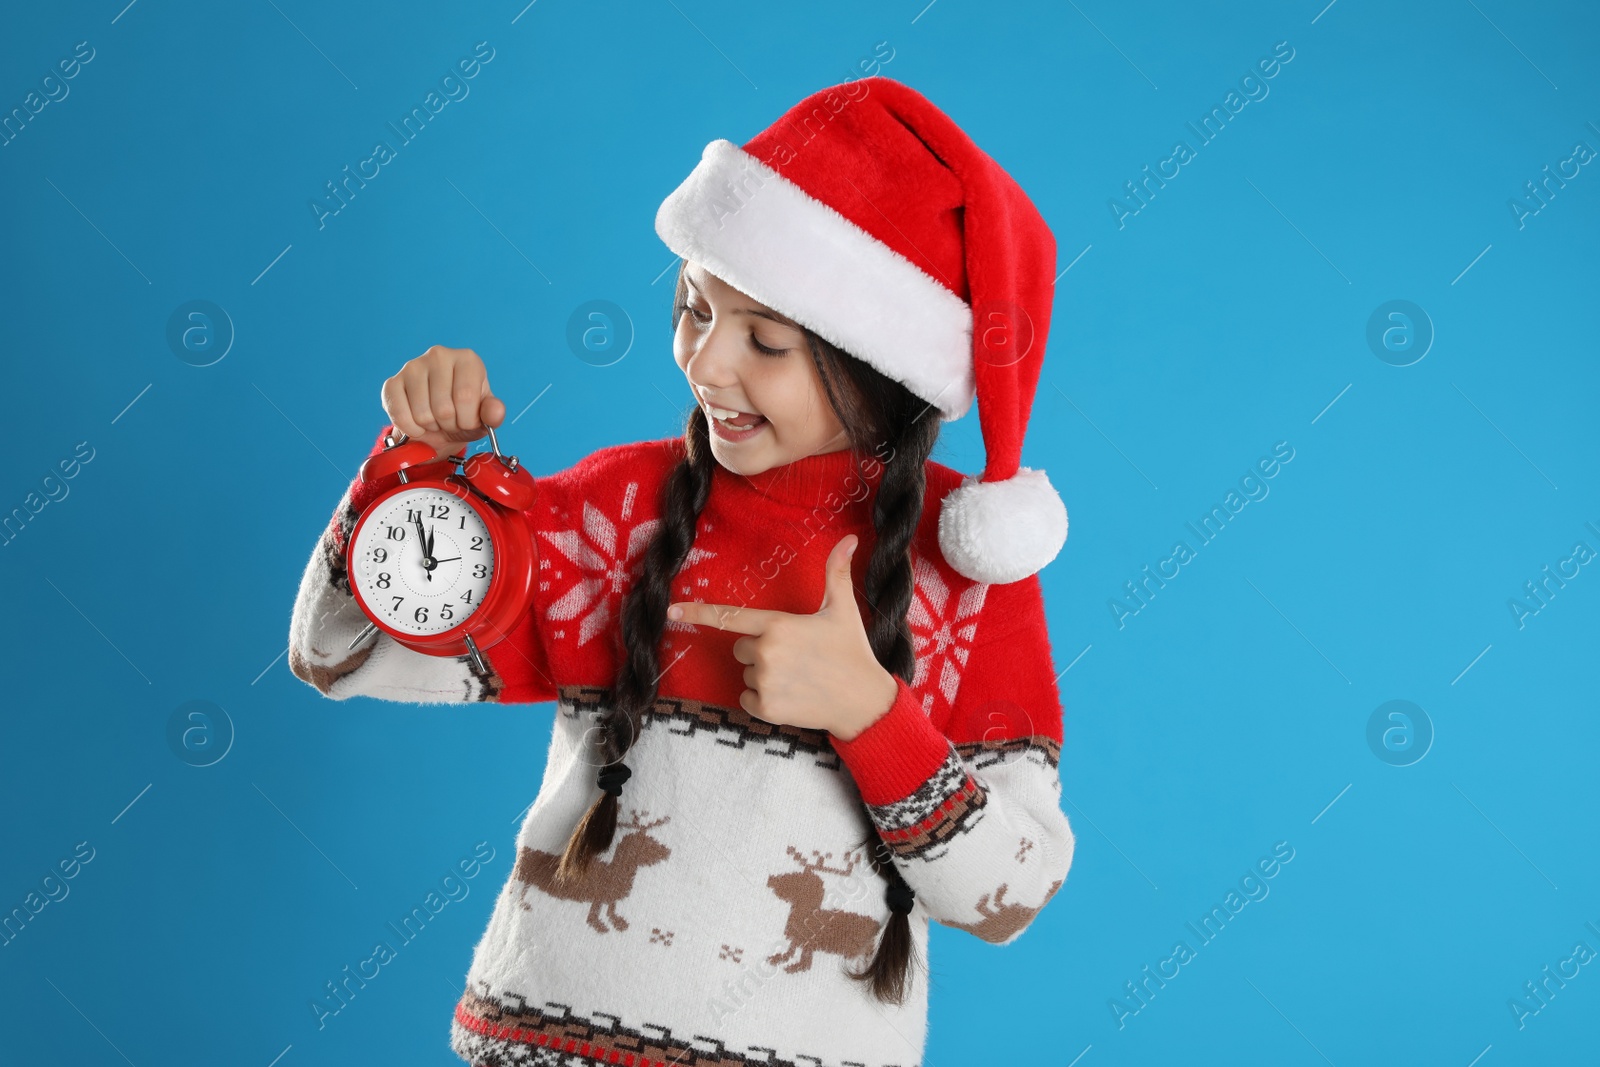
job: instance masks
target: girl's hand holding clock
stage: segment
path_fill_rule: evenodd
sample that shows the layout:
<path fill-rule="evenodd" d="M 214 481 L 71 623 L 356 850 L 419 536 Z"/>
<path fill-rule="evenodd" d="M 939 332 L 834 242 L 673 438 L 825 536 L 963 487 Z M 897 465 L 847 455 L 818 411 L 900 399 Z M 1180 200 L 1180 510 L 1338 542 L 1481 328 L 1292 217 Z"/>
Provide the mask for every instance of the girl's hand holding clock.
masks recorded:
<path fill-rule="evenodd" d="M 865 630 L 852 585 L 850 561 L 860 539 L 853 533 L 836 543 L 827 560 L 827 582 L 821 608 L 812 615 L 718 604 L 680 602 L 669 605 L 668 618 L 698 625 L 711 625 L 745 634 L 731 646 L 735 658 L 746 665 L 740 705 L 748 713 L 771 723 L 826 730 L 845 741 L 851 740 L 889 710 L 898 695 L 897 679 L 878 662 Z"/>
<path fill-rule="evenodd" d="M 472 349 L 454 349 L 435 345 L 406 364 L 382 386 L 382 403 L 391 423 L 410 438 L 432 445 L 439 459 L 454 453 L 459 447 L 487 435 L 487 427 L 499 427 L 506 412 L 504 403 L 492 394 L 483 361 Z"/>

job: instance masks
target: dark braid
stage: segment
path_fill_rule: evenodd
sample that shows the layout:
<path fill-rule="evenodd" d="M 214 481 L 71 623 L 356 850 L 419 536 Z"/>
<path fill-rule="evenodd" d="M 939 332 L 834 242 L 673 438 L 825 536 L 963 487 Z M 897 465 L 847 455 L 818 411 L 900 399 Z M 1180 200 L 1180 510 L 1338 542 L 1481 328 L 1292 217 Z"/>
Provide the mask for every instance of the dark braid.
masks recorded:
<path fill-rule="evenodd" d="M 697 406 L 685 432 L 686 456 L 675 465 L 663 486 L 661 496 L 662 523 L 646 551 L 641 578 L 631 589 L 622 608 L 622 660 L 598 724 L 602 794 L 579 821 L 556 868 L 558 877 L 575 881 L 586 872 L 591 861 L 609 846 L 614 838 L 621 785 L 631 772 L 622 762 L 639 732 L 643 713 L 656 701 L 660 674 L 656 649 L 665 627 L 671 582 L 692 548 L 696 526 L 709 494 L 713 464 L 705 413 Z"/>
<path fill-rule="evenodd" d="M 875 544 L 864 574 L 864 592 L 872 613 L 865 624 L 873 653 L 886 670 L 910 683 L 915 673 L 915 653 L 907 615 L 914 590 L 910 548 L 923 513 L 925 467 L 941 428 L 940 412 L 895 381 L 808 330 L 806 340 L 828 398 L 858 456 L 887 456 L 873 503 Z M 622 660 L 598 726 L 602 793 L 576 826 L 557 867 L 558 877 L 578 878 L 614 838 L 619 793 L 630 772 L 622 761 L 639 732 L 643 714 L 656 700 L 661 672 L 656 649 L 665 627 L 672 582 L 692 547 L 698 520 L 708 498 L 714 463 L 705 413 L 697 403 L 684 431 L 685 454 L 666 479 L 661 496 L 662 524 L 647 550 L 640 579 L 630 590 L 622 610 Z M 887 880 L 886 899 L 892 911 L 872 959 L 862 971 L 845 973 L 867 984 L 877 1000 L 902 1003 L 913 949 L 908 916 L 914 895 L 893 862 L 891 852 L 871 824 L 863 846 L 873 871 Z M 671 321 L 675 332 L 686 290 L 681 263 Z"/>
<path fill-rule="evenodd" d="M 886 670 L 910 683 L 915 673 L 915 651 L 907 614 L 915 591 L 910 548 L 922 516 L 925 491 L 925 465 L 939 434 L 940 413 L 896 383 L 885 378 L 870 406 L 877 407 L 876 418 L 845 422 L 857 451 L 871 451 L 884 441 L 891 447 L 874 499 L 873 520 L 877 539 L 864 574 L 864 592 L 871 611 L 865 627 L 876 658 Z M 892 910 L 873 958 L 864 969 L 846 974 L 869 985 L 873 996 L 882 1001 L 898 1004 L 904 1000 L 913 948 L 908 916 L 914 895 L 894 863 L 889 849 L 869 820 L 868 833 L 861 843 L 875 872 L 887 879 L 886 899 Z M 866 423 L 875 423 L 886 431 L 876 442 Z M 814 355 L 823 341 L 811 339 Z M 824 376 L 824 384 L 832 398 L 832 386 Z"/>

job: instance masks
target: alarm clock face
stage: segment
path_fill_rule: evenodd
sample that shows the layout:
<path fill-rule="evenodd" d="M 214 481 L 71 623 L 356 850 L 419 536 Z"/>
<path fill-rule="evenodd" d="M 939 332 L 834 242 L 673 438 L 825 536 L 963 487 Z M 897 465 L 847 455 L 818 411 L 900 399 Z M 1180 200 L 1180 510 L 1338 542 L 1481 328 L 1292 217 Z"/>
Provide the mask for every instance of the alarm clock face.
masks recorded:
<path fill-rule="evenodd" d="M 392 494 L 365 514 L 353 540 L 351 578 L 370 614 L 400 632 L 412 635 L 438 635 L 459 626 L 481 605 L 494 573 L 495 557 L 487 526 L 477 509 L 459 497 L 439 488 L 419 487 Z"/>

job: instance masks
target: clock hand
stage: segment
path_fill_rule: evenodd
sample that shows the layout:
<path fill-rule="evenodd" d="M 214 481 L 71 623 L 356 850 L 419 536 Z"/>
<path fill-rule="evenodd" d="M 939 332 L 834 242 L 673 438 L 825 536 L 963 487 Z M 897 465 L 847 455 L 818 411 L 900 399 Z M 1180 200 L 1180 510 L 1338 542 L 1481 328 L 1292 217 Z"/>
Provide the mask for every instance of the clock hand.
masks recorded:
<path fill-rule="evenodd" d="M 422 562 L 427 580 L 431 582 L 431 572 L 433 568 L 433 562 L 425 533 L 419 515 L 414 520 L 419 546 L 423 551 Z"/>
<path fill-rule="evenodd" d="M 434 562 L 436 565 L 444 562 L 458 561 L 462 557 L 449 557 L 451 558 L 439 559 L 435 559 Z"/>

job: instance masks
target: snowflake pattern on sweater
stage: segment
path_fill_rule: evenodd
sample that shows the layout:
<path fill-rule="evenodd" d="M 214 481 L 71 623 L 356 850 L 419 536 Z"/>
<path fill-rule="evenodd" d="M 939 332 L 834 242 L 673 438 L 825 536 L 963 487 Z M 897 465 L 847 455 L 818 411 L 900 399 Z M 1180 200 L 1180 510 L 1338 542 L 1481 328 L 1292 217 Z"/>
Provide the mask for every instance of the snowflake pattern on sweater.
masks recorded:
<path fill-rule="evenodd" d="M 380 633 L 352 653 L 346 647 L 366 621 L 351 597 L 341 551 L 371 488 L 353 483 L 340 501 L 301 579 L 291 626 L 290 669 L 333 699 L 360 695 L 412 702 L 557 703 L 542 780 L 517 836 L 516 860 L 478 945 L 449 1028 L 451 1047 L 470 1064 L 918 1067 L 926 1040 L 927 970 L 913 965 L 904 1004 L 882 1004 L 844 973 L 868 963 L 891 913 L 860 842 L 874 830 L 917 895 L 909 918 L 917 959 L 926 960 L 930 920 L 1000 945 L 1016 940 L 1065 882 L 1075 838 L 1059 803 L 1062 719 L 1038 576 L 999 586 L 969 581 L 945 563 L 937 541 L 938 504 L 963 476 L 930 460 L 924 510 L 912 547 L 914 588 L 909 610 L 916 669 L 886 714 L 848 742 L 822 731 L 769 723 L 742 711 L 743 668 L 730 651 L 738 634 L 668 620 L 659 650 L 659 694 L 631 747 L 614 843 L 575 887 L 556 882 L 551 871 L 574 825 L 598 794 L 590 735 L 620 661 L 620 612 L 661 522 L 661 487 L 684 451 L 678 437 L 602 448 L 565 470 L 537 478 L 537 499 L 523 514 L 538 563 L 533 608 L 475 671 L 468 659 L 418 654 Z M 836 451 L 746 478 L 719 466 L 688 557 L 671 582 L 674 598 L 810 613 L 822 602 L 826 554 L 848 532 L 862 538 L 851 567 L 864 619 L 863 577 L 876 538 L 871 520 L 875 474 L 862 479 L 849 452 Z"/>

